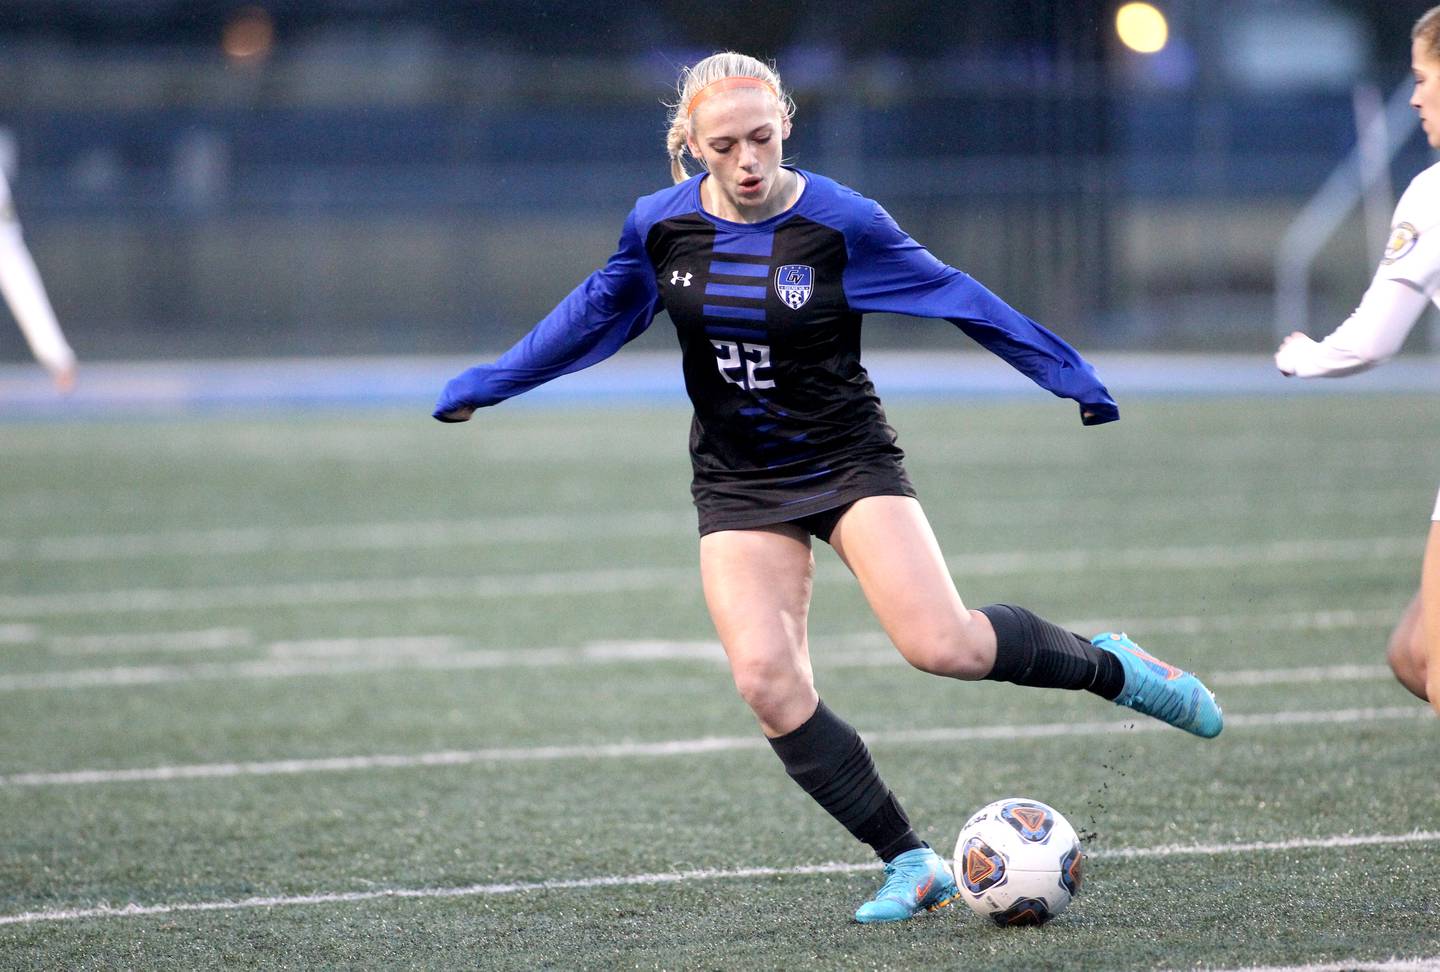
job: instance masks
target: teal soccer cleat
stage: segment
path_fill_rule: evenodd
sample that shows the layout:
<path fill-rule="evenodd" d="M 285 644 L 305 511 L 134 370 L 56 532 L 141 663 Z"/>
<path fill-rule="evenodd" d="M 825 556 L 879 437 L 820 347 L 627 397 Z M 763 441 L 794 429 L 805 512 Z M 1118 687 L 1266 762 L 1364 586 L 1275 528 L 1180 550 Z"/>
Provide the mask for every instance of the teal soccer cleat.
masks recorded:
<path fill-rule="evenodd" d="M 860 906 L 854 915 L 857 922 L 868 923 L 902 921 L 913 917 L 922 910 L 933 911 L 949 904 L 958 896 L 958 888 L 948 864 L 931 848 L 923 847 L 902 853 L 885 866 L 886 881 L 873 898 Z"/>
<path fill-rule="evenodd" d="M 1197 677 L 1153 657 L 1122 633 L 1102 633 L 1091 640 L 1094 646 L 1115 656 L 1122 664 L 1125 674 L 1124 687 L 1115 702 L 1202 737 L 1213 738 L 1223 729 L 1223 717 L 1213 695 Z"/>

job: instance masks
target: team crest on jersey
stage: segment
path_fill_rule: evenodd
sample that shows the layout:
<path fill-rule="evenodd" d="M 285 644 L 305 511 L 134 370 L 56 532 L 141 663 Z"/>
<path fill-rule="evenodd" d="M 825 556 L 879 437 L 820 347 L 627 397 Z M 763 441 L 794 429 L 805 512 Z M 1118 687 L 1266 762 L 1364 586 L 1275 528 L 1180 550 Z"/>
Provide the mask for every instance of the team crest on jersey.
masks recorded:
<path fill-rule="evenodd" d="M 1419 232 L 1413 225 L 1407 222 L 1401 222 L 1392 228 L 1382 262 L 1385 265 L 1393 264 L 1411 251 L 1418 242 Z"/>
<path fill-rule="evenodd" d="M 793 310 L 798 310 L 808 302 L 813 291 L 814 269 L 806 265 L 784 265 L 777 270 L 775 278 L 775 289 L 781 300 Z"/>

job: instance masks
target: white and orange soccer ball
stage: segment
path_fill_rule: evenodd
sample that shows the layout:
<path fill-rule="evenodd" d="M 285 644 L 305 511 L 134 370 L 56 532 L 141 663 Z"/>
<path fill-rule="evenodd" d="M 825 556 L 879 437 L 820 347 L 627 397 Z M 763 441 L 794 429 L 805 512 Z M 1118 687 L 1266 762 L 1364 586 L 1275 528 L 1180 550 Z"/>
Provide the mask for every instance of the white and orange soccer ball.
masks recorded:
<path fill-rule="evenodd" d="M 1058 811 L 1039 801 L 1023 798 L 1003 798 L 980 809 L 963 826 L 958 837 L 953 862 L 961 897 L 972 910 L 1002 926 L 1042 925 L 1066 909 L 1081 887 L 1083 852 L 1076 831 Z"/>

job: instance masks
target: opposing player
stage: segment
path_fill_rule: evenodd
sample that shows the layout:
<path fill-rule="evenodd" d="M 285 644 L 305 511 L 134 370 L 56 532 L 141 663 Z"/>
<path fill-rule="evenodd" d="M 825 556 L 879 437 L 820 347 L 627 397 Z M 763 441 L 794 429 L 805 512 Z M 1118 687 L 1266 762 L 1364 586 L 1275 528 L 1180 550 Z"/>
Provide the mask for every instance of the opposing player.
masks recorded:
<path fill-rule="evenodd" d="M 63 393 L 69 393 L 75 385 L 76 359 L 60 328 L 34 261 L 24 241 L 7 181 L 0 173 L 0 290 L 37 360 L 48 370 L 57 389 Z"/>
<path fill-rule="evenodd" d="M 1319 343 L 1297 331 L 1286 337 L 1275 354 L 1276 366 L 1285 375 L 1305 378 L 1345 376 L 1369 369 L 1397 353 L 1412 328 L 1430 302 L 1440 303 L 1440 167 L 1437 163 L 1415 177 L 1397 205 L 1386 250 L 1371 284 L 1353 315 Z M 1423 562 L 1420 588 L 1401 617 L 1389 640 L 1387 659 L 1398 680 L 1415 695 L 1430 702 L 1440 715 L 1440 501 L 1437 497 Z M 1417 110 L 1430 147 L 1440 150 L 1440 9 L 1437 5 L 1419 19 L 1412 32 L 1413 107 Z"/>
<path fill-rule="evenodd" d="M 898 921 L 948 903 L 958 889 L 946 863 L 918 837 L 896 797 L 882 781 L 859 734 L 820 700 L 814 686 L 806 631 L 813 571 L 812 536 L 828 542 L 852 572 L 889 637 L 910 665 L 936 675 L 1090 691 L 1207 738 L 1222 731 L 1221 713 L 1200 680 L 1146 654 L 1122 634 L 1100 634 L 1093 643 L 1012 604 L 965 608 L 902 464 L 902 454 L 860 360 L 860 324 L 864 312 L 892 311 L 947 319 L 1052 393 L 1077 401 L 1085 425 L 1117 420 L 1118 408 L 1089 365 L 1066 342 L 1014 310 L 971 278 L 941 262 L 904 233 L 878 204 L 827 178 L 781 164 L 783 140 L 790 134 L 794 107 L 774 70 L 749 56 L 722 52 L 684 71 L 667 138 L 674 186 L 639 200 L 626 221 L 617 253 L 498 361 L 467 370 L 447 385 L 433 414 L 443 421 L 465 421 L 473 412 L 607 357 L 644 330 L 663 306 L 676 326 L 687 390 L 695 409 L 690 438 L 703 591 L 738 688 L 790 776 L 885 863 L 887 881 L 855 914 L 860 922 Z M 688 178 L 683 158 L 688 152 L 705 170 Z"/>

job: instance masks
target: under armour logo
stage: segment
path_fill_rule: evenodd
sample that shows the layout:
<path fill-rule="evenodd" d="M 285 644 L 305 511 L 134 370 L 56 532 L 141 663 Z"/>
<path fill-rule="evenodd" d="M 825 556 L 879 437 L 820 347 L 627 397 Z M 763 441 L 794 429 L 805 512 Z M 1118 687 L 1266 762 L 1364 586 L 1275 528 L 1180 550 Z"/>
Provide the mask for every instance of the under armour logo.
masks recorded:
<path fill-rule="evenodd" d="M 690 287 L 693 274 L 688 272 L 682 275 L 678 270 L 672 272 L 672 277 L 670 283 L 673 285 L 680 284 L 686 287 Z"/>

